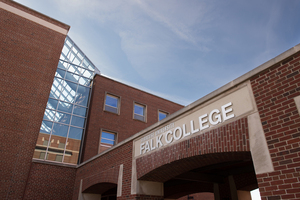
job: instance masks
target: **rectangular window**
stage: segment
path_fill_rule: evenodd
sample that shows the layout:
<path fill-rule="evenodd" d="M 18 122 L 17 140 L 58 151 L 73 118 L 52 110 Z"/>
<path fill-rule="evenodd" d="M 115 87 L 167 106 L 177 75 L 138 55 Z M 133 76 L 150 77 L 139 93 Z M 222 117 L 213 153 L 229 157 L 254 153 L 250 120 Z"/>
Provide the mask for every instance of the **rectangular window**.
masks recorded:
<path fill-rule="evenodd" d="M 102 130 L 101 135 L 100 142 L 99 153 L 106 150 L 110 148 L 116 144 L 116 133 L 115 133 L 108 131 Z"/>
<path fill-rule="evenodd" d="M 62 162 L 63 156 L 64 155 L 57 155 L 56 154 L 55 161 Z"/>
<path fill-rule="evenodd" d="M 104 110 L 107 111 L 114 113 L 119 114 L 119 112 L 120 98 L 116 96 L 110 94 L 106 94 L 105 103 Z"/>
<path fill-rule="evenodd" d="M 135 103 L 134 104 L 134 119 L 141 120 L 139 121 L 144 121 L 145 123 L 146 119 L 146 106 L 141 104 Z"/>
<path fill-rule="evenodd" d="M 158 112 L 158 121 L 160 121 L 168 116 L 168 113 L 160 110 Z"/>

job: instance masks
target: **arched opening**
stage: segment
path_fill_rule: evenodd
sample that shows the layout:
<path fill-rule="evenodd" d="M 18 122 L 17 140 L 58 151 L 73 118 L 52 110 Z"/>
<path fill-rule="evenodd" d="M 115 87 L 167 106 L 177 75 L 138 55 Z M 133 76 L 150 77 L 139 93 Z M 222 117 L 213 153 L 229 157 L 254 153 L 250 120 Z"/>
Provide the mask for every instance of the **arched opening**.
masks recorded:
<path fill-rule="evenodd" d="M 250 196 L 250 191 L 258 187 L 255 171 L 252 160 L 251 153 L 247 151 L 243 152 L 234 152 L 214 153 L 194 156 L 178 160 L 162 166 L 153 170 L 138 179 L 138 180 L 161 182 L 164 184 L 164 199 L 176 199 L 193 194 L 197 194 L 200 198 L 202 192 L 203 194 L 210 193 L 215 193 L 205 200 L 215 199 L 219 200 L 234 199 L 232 200 L 245 199 L 240 196 Z"/>
<path fill-rule="evenodd" d="M 89 187 L 82 192 L 82 194 L 84 198 L 84 200 L 95 199 L 108 200 L 116 200 L 117 198 L 117 184 L 111 183 L 98 183 Z"/>

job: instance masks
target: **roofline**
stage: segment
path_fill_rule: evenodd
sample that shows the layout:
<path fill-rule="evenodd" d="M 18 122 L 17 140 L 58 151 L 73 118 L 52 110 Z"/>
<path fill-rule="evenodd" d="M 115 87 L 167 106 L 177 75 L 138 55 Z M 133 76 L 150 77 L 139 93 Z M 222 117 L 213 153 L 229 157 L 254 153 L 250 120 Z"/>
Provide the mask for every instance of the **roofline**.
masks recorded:
<path fill-rule="evenodd" d="M 102 74 L 95 74 L 95 76 L 100 76 L 104 78 L 108 79 L 123 85 L 129 87 L 133 89 L 138 90 L 140 91 L 148 94 L 159 98 L 164 100 L 178 105 L 183 107 L 185 106 L 178 103 L 172 101 L 159 96 L 143 90 L 132 86 L 124 83 L 112 78 Z"/>
<path fill-rule="evenodd" d="M 10 0 L 0 0 L 0 8 L 14 14 L 19 16 L 36 23 L 43 26 L 60 33 L 66 36 L 70 28 L 70 26 L 57 20 L 39 12 L 23 5 L 17 2 Z"/>

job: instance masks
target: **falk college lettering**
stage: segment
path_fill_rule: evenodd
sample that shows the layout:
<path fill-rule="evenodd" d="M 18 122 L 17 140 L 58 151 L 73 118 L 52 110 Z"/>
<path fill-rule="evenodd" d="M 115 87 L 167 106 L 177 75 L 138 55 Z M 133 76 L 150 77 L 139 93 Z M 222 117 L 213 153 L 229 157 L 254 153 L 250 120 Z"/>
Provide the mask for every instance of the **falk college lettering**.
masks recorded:
<path fill-rule="evenodd" d="M 155 135 L 155 137 L 140 144 L 140 153 L 141 155 L 145 153 L 161 147 L 164 146 L 162 140 L 165 140 L 166 144 L 164 145 L 168 145 L 174 141 L 179 140 L 196 133 L 200 131 L 204 130 L 210 127 L 210 125 L 216 125 L 232 118 L 235 116 L 233 112 L 233 106 L 232 102 L 230 102 L 220 107 L 221 108 L 221 112 L 219 109 L 213 109 L 210 113 L 206 113 L 198 117 L 199 123 L 199 128 L 195 128 L 194 124 L 194 120 L 190 120 L 190 130 L 188 133 L 186 130 L 186 124 L 182 124 L 182 127 L 178 126 L 174 129 L 170 130 L 159 135 Z M 174 126 L 174 123 L 170 125 L 170 126 Z M 154 134 L 149 135 L 154 137 Z"/>
<path fill-rule="evenodd" d="M 244 84 L 244 85 L 230 93 L 218 98 L 212 99 L 204 106 L 196 108 L 182 116 L 181 118 L 172 120 L 159 127 L 158 129 L 151 131 L 145 134 L 139 139 L 135 140 L 135 157 L 142 156 L 164 147 L 169 146 L 175 143 L 189 138 L 196 135 L 201 134 L 210 129 L 225 123 L 231 119 L 235 118 L 255 110 L 251 100 L 253 98 L 250 94 L 250 89 L 248 84 Z"/>

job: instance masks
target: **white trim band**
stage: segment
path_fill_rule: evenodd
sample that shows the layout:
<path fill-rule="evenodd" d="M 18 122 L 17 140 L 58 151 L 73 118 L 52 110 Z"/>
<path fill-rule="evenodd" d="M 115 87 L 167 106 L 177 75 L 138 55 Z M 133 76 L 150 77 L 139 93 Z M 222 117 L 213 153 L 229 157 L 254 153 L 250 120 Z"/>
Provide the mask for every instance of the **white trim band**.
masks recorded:
<path fill-rule="evenodd" d="M 48 28 L 65 35 L 67 35 L 68 31 L 68 30 L 65 29 L 53 24 L 42 19 L 25 12 L 9 5 L 2 2 L 0 2 L 0 8 L 1 8 L 7 11 L 17 15 L 34 22 Z"/>

